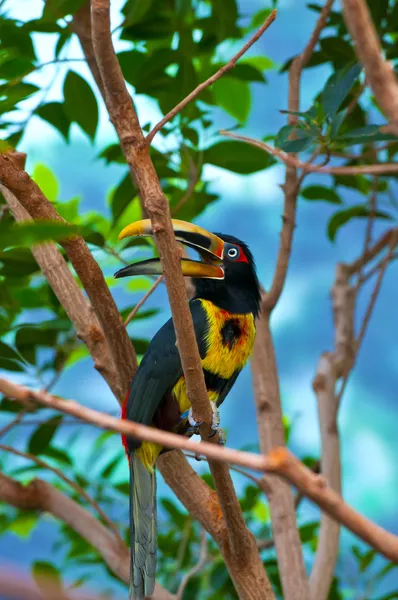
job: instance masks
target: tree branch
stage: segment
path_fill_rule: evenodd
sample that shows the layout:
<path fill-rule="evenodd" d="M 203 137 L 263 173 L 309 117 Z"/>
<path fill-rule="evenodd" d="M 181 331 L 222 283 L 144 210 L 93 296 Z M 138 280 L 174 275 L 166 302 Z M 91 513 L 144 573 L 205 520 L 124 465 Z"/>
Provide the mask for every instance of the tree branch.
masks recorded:
<path fill-rule="evenodd" d="M 89 302 L 80 289 L 56 245 L 52 243 L 47 243 L 32 247 L 32 253 L 48 282 L 76 329 L 77 335 L 86 345 L 94 361 L 94 366 L 102 375 L 116 396 L 120 398 L 123 394 L 110 351 L 100 324 Z M 21 205 L 15 196 L 4 186 L 0 184 L 0 190 L 12 212 L 16 221 L 26 221 L 32 218 L 25 208 Z"/>
<path fill-rule="evenodd" d="M 244 136 L 239 135 L 228 131 L 222 130 L 219 134 L 233 139 L 244 142 L 259 148 L 283 161 L 288 167 L 296 169 L 298 168 L 307 173 L 311 172 L 320 174 L 343 175 L 357 175 L 361 174 L 376 175 L 380 175 L 398 172 L 398 163 L 386 163 L 369 165 L 347 166 L 333 166 L 327 167 L 320 165 L 315 165 L 308 162 L 303 162 L 293 156 L 267 144 L 258 140 Z"/>
<path fill-rule="evenodd" d="M 71 400 L 66 401 L 42 391 L 38 392 L 0 378 L 0 390 L 9 397 L 19 400 L 30 399 L 43 405 L 90 422 L 95 425 L 143 440 L 158 443 L 167 447 L 176 447 L 226 463 L 231 463 L 262 472 L 278 475 L 294 486 L 304 495 L 310 499 L 324 511 L 349 529 L 390 560 L 398 561 L 398 538 L 364 517 L 348 506 L 338 494 L 329 488 L 324 478 L 315 474 L 306 467 L 285 448 L 275 448 L 266 456 L 225 448 L 206 442 L 198 444 L 181 436 L 110 416 L 83 406 Z M 5 501 L 23 509 L 32 510 L 39 509 L 36 495 L 32 496 L 30 488 L 35 482 L 26 487 L 16 484 L 18 493 L 10 494 L 8 478 L 2 475 L 0 479 L 0 497 Z M 85 515 L 81 522 L 77 519 L 80 528 L 89 532 L 92 522 L 96 522 L 95 518 L 77 504 L 78 509 Z M 89 533 L 84 534 L 73 525 L 77 514 L 66 511 L 66 515 L 70 520 L 63 519 L 90 541 Z M 54 500 L 54 509 L 49 511 L 57 516 L 61 510 L 61 501 Z M 71 507 L 75 503 L 66 496 L 62 500 L 63 511 L 67 505 Z M 248 597 L 254 600 L 258 598 L 258 588 L 253 596 L 253 586 Z M 251 566 L 242 565 L 242 570 L 250 572 Z M 113 541 L 115 537 L 101 524 Z M 169 453 L 175 455 L 179 461 L 182 455 L 175 453 Z M 192 505 L 198 502 L 198 498 L 192 498 Z M 62 497 L 65 496 L 54 488 L 55 492 Z M 220 518 L 220 513 L 214 517 Z M 204 510 L 209 511 L 208 505 Z M 17 497 L 17 501 L 10 500 Z"/>
<path fill-rule="evenodd" d="M 133 320 L 135 316 L 139 310 L 147 300 L 162 281 L 163 279 L 163 275 L 160 275 L 156 280 L 148 291 L 141 299 L 130 313 L 125 320 L 124 325 L 127 326 L 131 320 Z"/>
<path fill-rule="evenodd" d="M 129 583 L 129 573 L 130 553 L 124 543 L 120 543 L 111 531 L 76 502 L 45 481 L 36 478 L 26 486 L 0 473 L 0 500 L 9 504 L 21 510 L 31 510 L 48 513 L 66 523 L 97 550 L 112 572 L 122 581 Z M 152 600 L 172 600 L 173 596 L 157 584 Z"/>
<path fill-rule="evenodd" d="M 132 376 L 137 366 L 137 362 L 133 347 L 124 327 L 121 317 L 106 283 L 100 268 L 94 259 L 82 237 L 76 236 L 61 243 L 86 291 L 106 337 L 117 372 L 119 383 L 118 399 L 123 400 L 130 386 Z M 63 221 L 52 204 L 47 199 L 36 184 L 25 171 L 18 167 L 9 155 L 3 153 L 0 157 L 0 181 L 18 200 L 27 211 L 33 219 L 47 219 L 59 221 Z"/>
<path fill-rule="evenodd" d="M 200 84 L 185 98 L 163 117 L 159 123 L 154 127 L 146 137 L 146 142 L 149 146 L 155 136 L 162 128 L 168 122 L 182 110 L 204 90 L 220 78 L 231 69 L 234 68 L 237 62 L 247 51 L 263 34 L 273 22 L 278 12 L 274 9 L 263 24 L 241 49 L 222 67 L 208 79 Z"/>
<path fill-rule="evenodd" d="M 378 103 L 390 122 L 388 129 L 393 135 L 398 135 L 398 83 L 394 73 L 392 64 L 384 60 L 382 56 L 382 51 L 375 27 L 370 15 L 369 10 L 364 0 L 343 0 L 343 14 L 348 29 L 354 41 L 357 56 L 364 67 L 367 81 L 372 89 Z"/>
<path fill-rule="evenodd" d="M 196 420 L 205 422 L 200 428 L 202 437 L 207 438 L 210 432 L 209 425 L 212 415 L 191 316 L 176 243 L 170 217 L 169 205 L 162 191 L 159 180 L 149 154 L 149 147 L 144 138 L 133 103 L 129 95 L 112 43 L 110 25 L 109 0 L 92 0 L 92 19 L 91 26 L 94 51 L 104 87 L 107 109 L 117 132 L 127 161 L 134 174 L 134 179 L 139 190 L 152 225 L 166 283 L 186 385 L 187 393 L 193 409 L 193 415 Z M 230 551 L 241 567 L 242 562 L 255 564 L 262 581 L 262 597 L 267 598 L 273 597 L 270 584 L 266 582 L 264 569 L 254 541 L 246 527 L 228 469 L 218 464 L 210 464 L 225 519 L 227 520 Z M 251 597 L 243 585 L 239 591 L 243 597 Z"/>
<path fill-rule="evenodd" d="M 122 545 L 123 541 L 116 527 L 99 505 L 90 495 L 86 493 L 84 489 L 75 482 L 69 478 L 60 470 L 54 467 L 33 454 L 23 452 L 12 447 L 0 444 L 0 450 L 11 453 L 31 461 L 35 463 L 43 468 L 52 472 L 60 478 L 78 494 L 86 500 L 105 522 L 114 535 L 119 544 Z"/>
<path fill-rule="evenodd" d="M 298 178 L 295 166 L 287 166 L 284 186 L 284 201 L 283 224 L 280 236 L 280 243 L 275 271 L 271 287 L 268 293 L 262 293 L 261 314 L 256 324 L 257 332 L 251 364 L 261 451 L 265 454 L 277 447 L 285 444 L 277 365 L 270 326 L 270 316 L 279 299 L 283 289 L 290 260 L 296 213 L 297 195 L 304 176 Z M 269 500 L 272 527 L 284 596 L 286 600 L 309 600 L 309 588 L 304 563 L 300 538 L 297 527 L 293 493 L 285 481 L 276 480 L 273 484 Z M 329 15 L 334 0 L 327 0 L 309 41 L 302 53 L 295 58 L 289 71 L 289 93 L 288 108 L 290 112 L 300 111 L 300 79 L 302 71 L 310 58 Z M 289 113 L 288 122 L 294 125 L 296 117 Z"/>
<path fill-rule="evenodd" d="M 202 531 L 200 553 L 199 559 L 197 563 L 192 568 L 189 572 L 185 574 L 181 582 L 176 595 L 176 600 L 182 600 L 185 589 L 191 579 L 197 575 L 202 569 L 205 565 L 208 558 L 207 547 L 207 543 L 206 532 L 204 528 Z"/>

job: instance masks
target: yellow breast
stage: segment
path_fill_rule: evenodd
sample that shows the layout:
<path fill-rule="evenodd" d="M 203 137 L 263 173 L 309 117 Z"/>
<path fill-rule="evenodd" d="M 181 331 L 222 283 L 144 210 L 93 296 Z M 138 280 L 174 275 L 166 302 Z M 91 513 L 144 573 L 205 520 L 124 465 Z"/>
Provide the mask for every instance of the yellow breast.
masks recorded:
<path fill-rule="evenodd" d="M 225 379 L 231 378 L 234 373 L 244 367 L 251 353 L 254 344 L 255 332 L 254 318 L 252 314 L 233 314 L 216 306 L 212 302 L 201 299 L 201 304 L 206 313 L 208 322 L 208 330 L 206 338 L 207 350 L 206 357 L 200 361 L 203 368 Z M 189 409 L 190 404 L 186 391 L 185 380 L 182 376 L 172 390 L 178 401 L 181 413 Z M 222 333 L 224 325 L 232 320 L 240 331 L 239 339 L 232 345 L 224 344 Z M 216 402 L 218 397 L 217 393 L 210 391 L 209 400 Z"/>
<path fill-rule="evenodd" d="M 226 379 L 230 378 L 236 370 L 242 369 L 245 365 L 252 351 L 255 337 L 255 331 L 254 318 L 252 314 L 233 314 L 216 306 L 212 302 L 205 300 L 201 300 L 202 305 L 207 315 L 209 326 L 206 340 L 208 348 L 205 358 L 201 361 L 204 368 Z M 234 344 L 230 345 L 223 343 L 222 330 L 227 321 L 233 321 L 240 330 L 240 336 Z"/>

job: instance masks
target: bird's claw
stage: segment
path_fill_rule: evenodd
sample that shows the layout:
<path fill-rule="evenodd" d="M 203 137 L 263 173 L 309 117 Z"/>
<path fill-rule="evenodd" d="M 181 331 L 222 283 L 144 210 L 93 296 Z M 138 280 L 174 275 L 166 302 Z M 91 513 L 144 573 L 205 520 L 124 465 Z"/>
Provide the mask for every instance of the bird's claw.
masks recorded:
<path fill-rule="evenodd" d="M 226 441 L 226 436 L 224 430 L 220 426 L 220 417 L 218 409 L 215 403 L 211 401 L 212 413 L 212 419 L 211 428 L 212 432 L 209 436 L 209 438 L 214 436 L 218 431 L 219 435 L 218 443 L 221 445 L 225 445 Z M 199 428 L 203 421 L 196 421 L 192 414 L 192 408 L 191 408 L 180 415 L 180 420 L 182 421 L 187 420 L 190 426 L 186 431 L 184 435 L 190 436 L 199 434 Z"/>
<path fill-rule="evenodd" d="M 191 408 L 180 415 L 180 419 L 181 421 L 188 420 L 189 426 L 190 424 L 191 428 L 197 429 L 202 425 L 203 421 L 196 421 L 193 416 L 192 411 L 192 406 Z"/>
<path fill-rule="evenodd" d="M 210 434 L 209 438 L 213 437 L 217 432 L 218 434 L 218 444 L 222 446 L 224 446 L 226 443 L 226 435 L 224 430 L 220 427 L 218 429 L 211 434 Z"/>

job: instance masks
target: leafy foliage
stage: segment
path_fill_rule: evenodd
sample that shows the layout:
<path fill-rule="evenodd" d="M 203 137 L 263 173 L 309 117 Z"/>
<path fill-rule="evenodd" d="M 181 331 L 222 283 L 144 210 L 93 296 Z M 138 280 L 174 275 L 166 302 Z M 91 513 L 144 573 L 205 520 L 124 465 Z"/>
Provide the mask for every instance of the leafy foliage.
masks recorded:
<path fill-rule="evenodd" d="M 132 180 L 119 143 L 109 142 L 97 151 L 97 161 L 120 169 L 117 185 L 107 191 L 108 212 L 83 211 L 81 197 L 65 198 L 55 175 L 45 164 L 35 164 L 33 178 L 67 223 L 41 222 L 16 224 L 2 197 L 0 203 L 0 369 L 24 382 L 51 388 L 80 361 L 88 365 L 88 354 L 31 253 L 35 244 L 62 240 L 81 232 L 106 273 L 108 283 L 125 299 L 120 314 L 124 320 L 151 283 L 146 277 L 127 282 L 113 280 L 110 274 L 135 252 L 153 254 L 153 243 L 140 239 L 117 245 L 117 234 L 124 225 L 142 216 L 137 189 Z M 79 128 L 92 144 L 99 143 L 101 98 L 87 69 L 72 63 L 69 45 L 76 42 L 70 22 L 85 0 L 50 0 L 44 3 L 40 17 L 30 20 L 13 18 L 5 2 L 0 3 L 0 125 L 1 137 L 0 152 L 24 148 L 24 134 L 32 118 L 50 125 L 73 147 L 73 131 Z M 275 1 L 251 15 L 242 14 L 236 0 L 126 0 L 122 9 L 122 22 L 114 33 L 121 70 L 134 95 L 154 103 L 164 115 L 199 84 L 223 66 L 232 54 L 231 45 L 262 25 Z M 266 73 L 278 71 L 272 60 L 264 55 L 249 55 L 178 114 L 158 135 L 150 153 L 171 208 L 180 219 L 194 220 L 219 199 L 212 186 L 214 167 L 245 177 L 268 170 L 277 162 L 260 148 L 224 139 L 216 134 L 220 112 L 229 127 L 251 126 L 254 85 L 269 95 Z M 319 88 L 310 106 L 295 114 L 296 122 L 280 128 L 278 132 L 265 130 L 261 121 L 254 124 L 257 138 L 274 139 L 275 146 L 288 153 L 300 153 L 300 159 L 308 160 L 314 152 L 324 160 L 346 165 L 373 162 L 375 150 L 387 144 L 384 153 L 389 162 L 396 159 L 398 140 L 382 130 L 384 120 L 368 91 L 361 95 L 364 79 L 340 11 L 332 10 L 326 28 L 306 68 L 310 71 L 323 64 L 332 72 L 326 81 L 319 77 Z M 123 538 L 127 540 L 128 492 L 125 463 L 119 441 L 109 432 L 99 434 L 87 426 L 68 423 L 66 419 L 39 408 L 25 417 L 16 403 L 4 398 L 0 402 L 1 421 L 10 422 L 18 411 L 24 424 L 18 425 L 18 447 L 48 462 L 82 488 L 115 520 Z M 396 179 L 392 176 L 375 179 L 362 175 L 341 175 L 321 180 L 314 174 L 301 190 L 301 199 L 311 210 L 320 201 L 330 219 L 324 228 L 331 241 L 338 241 L 353 220 L 373 215 L 381 228 L 386 221 L 396 220 L 396 207 L 389 201 Z M 52 556 L 33 562 L 32 575 L 40 588 L 49 576 L 62 594 L 65 581 L 75 578 L 74 588 L 88 582 L 104 581 L 104 594 L 116 583 L 97 552 L 66 523 L 53 523 Z M 160 503 L 159 579 L 173 592 L 199 558 L 201 528 L 173 499 L 163 498 Z M 189 582 L 183 598 L 231 599 L 237 595 L 214 542 L 208 540 L 209 559 L 201 572 Z M 372 550 L 353 547 L 349 558 L 355 560 L 359 576 L 374 589 L 371 596 L 362 594 L 363 600 L 386 600 L 398 597 L 396 590 L 387 595 L 380 589 L 397 565 L 379 561 Z M 247 481 L 241 485 L 240 502 L 247 524 L 259 540 L 272 539 L 268 502 L 260 489 Z M 368 0 L 387 59 L 397 64 L 398 4 L 387 0 Z M 35 476 L 43 476 L 92 512 L 92 505 L 53 473 L 27 460 L 20 462 L 1 456 L 3 471 L 26 484 Z M 40 515 L 3 506 L 0 510 L 0 532 L 30 541 L 41 521 Z M 129 328 L 138 355 L 147 349 L 150 324 L 158 309 L 140 310 Z M 301 539 L 310 562 L 316 548 L 319 524 L 308 520 L 300 506 L 298 513 Z M 282 593 L 275 553 L 271 543 L 261 554 L 278 598 Z M 329 600 L 353 597 L 350 581 L 334 579 Z M 47 64 L 40 64 L 36 48 L 42 34 L 55 43 Z M 47 76 L 48 88 L 34 76 L 54 67 L 57 74 L 54 80 Z M 376 188 L 384 203 L 372 211 L 368 197 Z M 292 425 L 287 418 L 284 422 L 287 444 Z M 319 14 L 322 5 L 310 2 L 308 9 Z M 346 192 L 354 192 L 360 197 L 354 205 Z M 54 81 L 58 76 L 60 93 L 52 94 Z M 318 457 L 306 457 L 306 465 L 313 466 Z M 291 58 L 279 70 L 283 74 L 291 63 Z M 205 472 L 204 479 L 212 486 L 211 476 Z M 137 334 L 134 324 L 145 325 Z M 154 123 L 147 123 L 144 128 L 148 132 Z"/>

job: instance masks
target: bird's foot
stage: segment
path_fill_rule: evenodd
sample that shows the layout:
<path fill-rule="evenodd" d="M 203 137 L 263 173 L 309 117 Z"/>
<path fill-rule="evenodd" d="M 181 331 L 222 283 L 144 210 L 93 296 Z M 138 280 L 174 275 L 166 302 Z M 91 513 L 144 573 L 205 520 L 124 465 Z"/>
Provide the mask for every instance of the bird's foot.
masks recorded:
<path fill-rule="evenodd" d="M 212 433 L 208 436 L 211 437 L 220 429 L 220 415 L 217 407 L 215 403 L 216 402 L 210 402 L 210 403 L 212 410 L 212 420 L 211 427 Z"/>
<path fill-rule="evenodd" d="M 188 420 L 190 427 L 186 430 L 185 435 L 191 436 L 194 435 L 198 435 L 199 433 L 199 428 L 203 421 L 196 421 L 193 416 L 192 413 L 192 408 L 191 408 L 180 415 L 180 420 L 183 421 Z"/>
<path fill-rule="evenodd" d="M 226 443 L 226 436 L 225 432 L 222 428 L 218 428 L 218 443 L 219 445 L 224 446 Z M 215 433 L 211 434 L 214 435 Z M 211 435 L 210 437 L 212 437 Z"/>
<path fill-rule="evenodd" d="M 215 403 L 211 401 L 212 413 L 212 419 L 211 428 L 212 432 L 208 437 L 213 437 L 218 431 L 219 437 L 218 443 L 221 445 L 225 445 L 226 441 L 225 431 L 220 427 L 220 417 L 218 409 Z M 190 427 L 186 430 L 185 435 L 190 436 L 199 434 L 199 428 L 203 421 L 196 421 L 192 414 L 192 408 L 186 411 L 180 415 L 180 421 L 188 420 Z"/>

